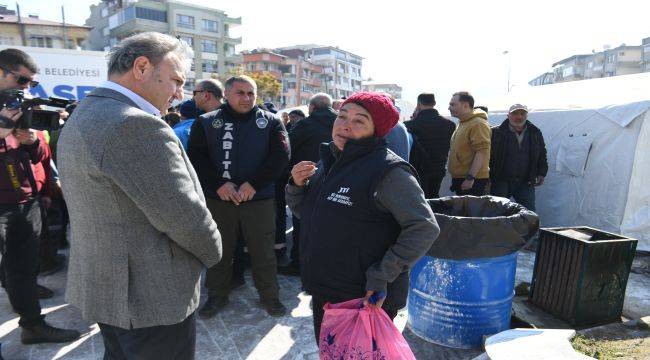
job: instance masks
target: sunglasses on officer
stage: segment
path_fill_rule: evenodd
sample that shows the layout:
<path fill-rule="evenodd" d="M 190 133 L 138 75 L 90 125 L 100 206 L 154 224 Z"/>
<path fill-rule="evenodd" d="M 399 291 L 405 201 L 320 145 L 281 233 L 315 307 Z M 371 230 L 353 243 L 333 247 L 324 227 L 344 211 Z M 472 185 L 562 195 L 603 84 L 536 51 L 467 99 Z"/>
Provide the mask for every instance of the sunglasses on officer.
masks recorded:
<path fill-rule="evenodd" d="M 16 77 L 16 83 L 20 85 L 24 85 L 29 83 L 29 86 L 33 88 L 34 87 L 38 86 L 39 82 L 32 79 L 21 74 L 8 69 L 4 67 L 0 66 L 0 70 L 1 69 L 6 73 L 10 73 L 14 76 Z"/>

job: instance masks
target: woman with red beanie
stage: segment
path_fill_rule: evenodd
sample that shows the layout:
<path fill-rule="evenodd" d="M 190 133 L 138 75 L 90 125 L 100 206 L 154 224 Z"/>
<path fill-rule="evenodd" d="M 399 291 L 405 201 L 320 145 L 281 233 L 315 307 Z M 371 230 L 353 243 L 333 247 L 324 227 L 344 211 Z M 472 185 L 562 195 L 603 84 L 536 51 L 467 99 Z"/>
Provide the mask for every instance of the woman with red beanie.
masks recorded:
<path fill-rule="evenodd" d="M 345 100 L 334 123 L 331 143 L 321 145 L 321 158 L 318 164 L 307 161 L 300 162 L 293 167 L 286 193 L 287 202 L 295 215 L 301 219 L 300 250 L 301 273 L 304 289 L 312 294 L 315 333 L 317 342 L 326 302 L 336 303 L 358 298 L 365 298 L 365 305 L 382 307 L 392 319 L 406 303 L 409 268 L 428 251 L 440 230 L 418 183 L 415 170 L 407 163 L 388 149 L 385 137 L 398 121 L 399 113 L 385 93 L 359 92 Z"/>

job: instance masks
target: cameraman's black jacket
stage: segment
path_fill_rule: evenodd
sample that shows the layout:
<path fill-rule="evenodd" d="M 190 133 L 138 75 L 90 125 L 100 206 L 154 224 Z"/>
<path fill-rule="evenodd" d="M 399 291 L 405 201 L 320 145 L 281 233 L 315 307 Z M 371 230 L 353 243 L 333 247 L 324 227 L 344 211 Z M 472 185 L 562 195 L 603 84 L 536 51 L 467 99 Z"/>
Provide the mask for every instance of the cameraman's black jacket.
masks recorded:
<path fill-rule="evenodd" d="M 30 171 L 33 180 L 36 172 L 35 165 L 45 160 L 48 153 L 46 147 L 47 145 L 37 139 L 35 143 L 31 145 L 22 145 L 12 133 L 4 139 L 0 139 L 0 203 L 5 204 L 18 204 L 27 202 L 30 198 L 34 197 L 32 185 L 29 177 Z M 17 179 L 17 184 L 13 183 L 12 178 Z M 40 182 L 36 182 L 35 186 L 42 185 Z"/>
<path fill-rule="evenodd" d="M 188 155 L 196 171 L 206 197 L 218 198 L 217 191 L 225 182 L 231 182 L 238 186 L 246 181 L 257 191 L 252 200 L 258 200 L 274 198 L 273 182 L 281 176 L 288 163 L 290 153 L 288 136 L 282 121 L 275 115 L 256 106 L 247 114 L 238 114 L 226 103 L 216 110 L 200 116 L 192 126 L 188 143 Z"/>

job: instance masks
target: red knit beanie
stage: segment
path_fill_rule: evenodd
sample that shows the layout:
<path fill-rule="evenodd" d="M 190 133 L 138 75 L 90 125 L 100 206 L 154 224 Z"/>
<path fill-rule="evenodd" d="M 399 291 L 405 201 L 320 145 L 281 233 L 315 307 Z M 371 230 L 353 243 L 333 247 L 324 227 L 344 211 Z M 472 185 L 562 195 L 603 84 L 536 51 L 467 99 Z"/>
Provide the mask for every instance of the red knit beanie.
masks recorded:
<path fill-rule="evenodd" d="M 346 99 L 341 106 L 342 107 L 349 103 L 353 103 L 362 107 L 370 113 L 375 128 L 374 133 L 374 137 L 383 137 L 388 134 L 397 123 L 399 119 L 399 113 L 388 96 L 382 93 L 374 92 L 358 92 Z"/>

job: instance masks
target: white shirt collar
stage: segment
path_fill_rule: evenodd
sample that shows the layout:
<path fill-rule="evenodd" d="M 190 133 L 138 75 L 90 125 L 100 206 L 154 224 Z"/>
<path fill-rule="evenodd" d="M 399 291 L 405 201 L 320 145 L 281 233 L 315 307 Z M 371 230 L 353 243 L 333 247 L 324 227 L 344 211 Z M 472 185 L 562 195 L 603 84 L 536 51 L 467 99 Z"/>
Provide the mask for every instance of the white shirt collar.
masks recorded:
<path fill-rule="evenodd" d="M 139 95 L 125 87 L 121 85 L 111 81 L 106 80 L 98 86 L 100 87 L 110 89 L 118 92 L 127 97 L 131 100 L 142 110 L 155 116 L 160 117 L 161 115 L 160 111 L 154 106 L 146 100 Z"/>

